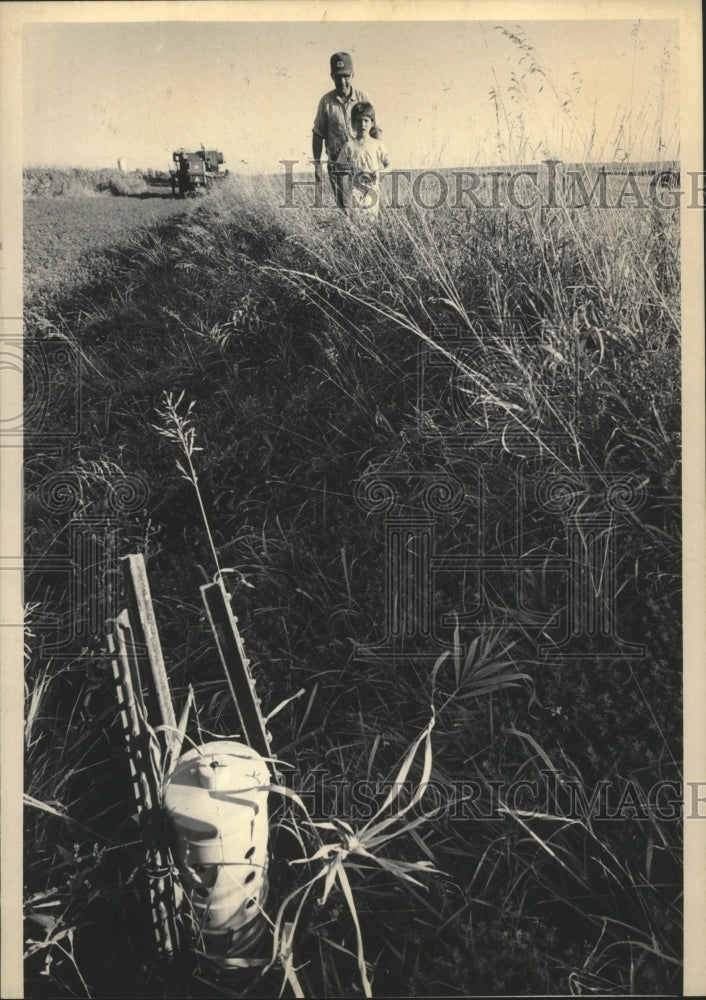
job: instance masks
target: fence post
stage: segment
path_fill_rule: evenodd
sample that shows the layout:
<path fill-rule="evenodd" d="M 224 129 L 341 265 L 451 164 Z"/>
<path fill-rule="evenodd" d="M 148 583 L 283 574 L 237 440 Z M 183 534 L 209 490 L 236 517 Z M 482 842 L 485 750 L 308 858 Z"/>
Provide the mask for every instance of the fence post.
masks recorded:
<path fill-rule="evenodd" d="M 249 746 L 266 759 L 271 757 L 270 743 L 271 738 L 265 726 L 249 665 L 237 626 L 237 622 L 232 612 L 228 595 L 220 578 L 216 583 L 203 585 L 200 589 L 219 654 L 239 717 L 245 739 Z"/>
<path fill-rule="evenodd" d="M 176 720 L 152 603 L 143 554 L 134 554 L 121 557 L 120 564 L 127 592 L 131 627 L 137 657 L 146 649 L 150 669 L 144 680 L 148 693 L 148 702 L 158 708 L 161 724 L 167 727 L 159 744 L 163 751 L 170 751 L 176 738 Z"/>

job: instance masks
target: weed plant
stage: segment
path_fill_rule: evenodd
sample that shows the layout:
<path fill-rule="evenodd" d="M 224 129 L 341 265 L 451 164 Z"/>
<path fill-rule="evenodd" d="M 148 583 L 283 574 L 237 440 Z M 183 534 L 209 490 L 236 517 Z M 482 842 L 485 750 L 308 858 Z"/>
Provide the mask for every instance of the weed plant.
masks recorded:
<path fill-rule="evenodd" d="M 53 552 L 67 533 L 67 515 L 45 510 L 37 498 L 40 479 L 56 470 L 94 484 L 138 472 L 149 486 L 149 498 L 120 524 L 119 545 L 145 554 L 177 711 L 192 684 L 196 706 L 191 738 L 234 735 L 235 716 L 197 597 L 199 584 L 223 567 L 265 708 L 286 704 L 269 722 L 277 752 L 316 829 L 294 803 L 289 820 L 304 868 L 284 864 L 273 906 L 275 961 L 266 976 L 247 981 L 254 996 L 281 989 L 318 996 L 381 995 L 674 994 L 680 991 L 681 823 L 638 808 L 613 821 L 571 811 L 571 795 L 589 799 L 602 780 L 617 798 L 681 779 L 679 213 L 653 208 L 454 209 L 384 208 L 378 226 L 359 228 L 331 209 L 313 210 L 305 188 L 286 209 L 280 178 L 227 180 L 187 216 L 150 230 L 80 312 L 66 298 L 49 317 L 30 319 L 28 337 L 65 337 L 82 353 L 84 422 L 79 446 L 71 455 L 28 454 L 28 547 Z M 34 637 L 27 672 L 27 996 L 148 996 L 165 988 L 151 953 L 141 854 L 106 665 L 89 639 L 59 663 L 45 659 Z M 621 519 L 615 552 L 620 641 L 644 644 L 644 656 L 603 655 L 586 640 L 590 660 L 538 654 L 540 636 L 555 636 L 563 592 L 551 560 L 567 552 L 562 520 L 529 516 L 523 543 L 534 557 L 521 572 L 522 602 L 508 573 L 439 576 L 436 600 L 452 617 L 442 626 L 447 650 L 391 662 L 356 659 L 355 648 L 379 642 L 386 628 L 383 518 L 355 502 L 356 484 L 372 470 L 411 476 L 421 471 L 464 483 L 462 512 L 451 507 L 435 519 L 435 551 L 461 556 L 477 543 L 482 499 L 473 451 L 484 458 L 483 488 L 495 497 L 484 541 L 499 570 L 512 559 L 517 533 L 517 469 L 571 476 L 577 490 L 609 489 L 615 475 L 633 475 L 643 499 Z M 174 444 L 153 430 L 167 392 L 186 409 L 201 450 L 194 457 L 207 532 L 191 484 L 176 471 Z M 421 788 L 470 785 L 496 807 L 455 809 Z M 239 995 L 243 983 L 218 983 L 202 969 L 181 979 L 179 995 Z M 387 803 L 384 790 L 404 761 L 409 788 Z M 389 807 L 399 812 L 394 841 L 377 825 Z M 422 399 L 418 382 L 421 356 L 430 362 Z M 520 779 L 531 784 L 509 800 L 502 793 Z M 547 792 L 539 804 L 528 792 L 532 782 Z M 46 598 L 30 577 L 28 600 Z M 276 903 L 292 901 L 278 921 Z"/>

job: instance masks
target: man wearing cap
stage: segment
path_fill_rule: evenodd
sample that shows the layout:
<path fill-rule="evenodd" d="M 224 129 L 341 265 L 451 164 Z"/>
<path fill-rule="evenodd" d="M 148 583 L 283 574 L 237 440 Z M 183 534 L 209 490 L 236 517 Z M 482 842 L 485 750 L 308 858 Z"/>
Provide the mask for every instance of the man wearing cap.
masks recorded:
<path fill-rule="evenodd" d="M 330 60 L 331 74 L 335 88 L 324 95 L 319 103 L 313 127 L 312 149 L 316 182 L 320 187 L 322 178 L 321 167 L 321 153 L 325 142 L 328 158 L 327 169 L 338 207 L 344 209 L 344 190 L 343 185 L 344 175 L 339 172 L 336 164 L 340 151 L 348 140 L 354 137 L 350 114 L 355 103 L 368 101 L 366 94 L 352 86 L 353 68 L 352 58 L 348 52 L 337 52 L 332 55 Z"/>

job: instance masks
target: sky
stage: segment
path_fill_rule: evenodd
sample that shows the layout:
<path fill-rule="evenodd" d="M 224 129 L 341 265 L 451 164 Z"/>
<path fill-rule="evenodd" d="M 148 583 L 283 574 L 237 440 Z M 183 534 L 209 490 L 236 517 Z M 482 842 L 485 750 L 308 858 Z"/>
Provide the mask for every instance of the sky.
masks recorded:
<path fill-rule="evenodd" d="M 280 173 L 282 158 L 304 162 L 311 157 L 311 129 L 318 99 L 330 88 L 329 57 L 334 51 L 347 50 L 354 56 L 355 82 L 374 103 L 393 167 L 429 168 L 540 161 L 550 156 L 565 160 L 670 159 L 678 157 L 679 29 L 677 21 L 527 21 L 522 23 L 481 21 L 318 22 L 239 22 L 25 23 L 23 30 L 23 120 L 25 165 L 112 167 L 123 157 L 129 169 L 169 169 L 173 149 L 207 147 L 223 150 L 228 169 L 245 173 Z"/>

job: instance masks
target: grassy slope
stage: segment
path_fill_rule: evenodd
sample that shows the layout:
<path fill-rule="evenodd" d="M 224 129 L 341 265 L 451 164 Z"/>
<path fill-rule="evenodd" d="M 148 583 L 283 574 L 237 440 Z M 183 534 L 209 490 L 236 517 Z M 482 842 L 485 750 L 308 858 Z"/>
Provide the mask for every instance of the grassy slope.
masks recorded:
<path fill-rule="evenodd" d="M 549 761 L 591 789 L 600 778 L 649 786 L 679 773 L 679 560 L 678 223 L 666 212 L 637 211 L 532 214 L 400 211 L 375 233 L 351 231 L 345 220 L 304 210 L 278 211 L 279 191 L 226 186 L 191 216 L 149 233 L 91 295 L 79 316 L 65 300 L 50 318 L 85 351 L 84 428 L 79 454 L 28 463 L 28 487 L 51 467 L 71 467 L 95 478 L 106 460 L 146 476 L 151 492 L 144 514 L 125 526 L 123 542 L 145 552 L 177 702 L 194 682 L 203 729 L 227 734 L 234 723 L 198 605 L 199 564 L 214 572 L 192 490 L 174 470 L 175 454 L 152 428 L 164 389 L 195 401 L 199 475 L 222 566 L 238 568 L 231 587 L 265 706 L 306 690 L 271 722 L 276 748 L 301 776 L 321 771 L 330 800 L 337 782 L 389 776 L 430 716 L 431 668 L 354 663 L 352 647 L 383 635 L 382 518 L 365 514 L 352 498 L 355 483 L 371 462 L 384 460 L 388 468 L 456 473 L 468 483 L 468 522 L 445 518 L 436 524 L 439 551 L 467 545 L 480 500 L 464 460 L 444 445 L 450 430 L 469 431 L 439 393 L 424 441 L 415 426 L 418 336 L 452 325 L 473 343 L 466 379 L 476 403 L 463 417 L 484 437 L 482 449 L 498 492 L 518 463 L 523 442 L 511 436 L 520 419 L 548 465 L 599 478 L 627 469 L 647 478 L 646 501 L 620 536 L 621 635 L 648 645 L 644 660 L 543 665 L 502 581 L 484 597 L 496 624 L 464 631 L 463 641 L 481 640 L 465 678 L 456 685 L 450 661 L 438 673 L 433 779 L 440 781 L 538 778 Z M 351 875 L 377 994 L 565 992 L 571 976 L 588 989 L 653 992 L 679 989 L 679 831 L 676 823 L 651 820 L 588 825 L 561 823 L 512 815 L 481 821 L 443 816 L 389 847 L 391 857 L 431 857 L 446 875 L 428 879 L 428 889 L 407 888 L 386 874 Z M 28 893 L 53 890 L 76 927 L 77 964 L 96 995 L 111 995 L 108 981 L 137 996 L 157 988 L 139 968 L 150 952 L 130 871 L 140 856 L 116 846 L 129 838 L 121 776 L 109 756 L 117 750 L 103 668 L 78 659 L 54 674 L 39 660 L 29 670 L 44 730 L 29 754 L 30 791 L 90 826 L 94 837 L 44 813 L 30 813 L 29 843 L 39 845 L 28 871 Z M 335 893 L 329 911 L 307 910 L 299 943 L 305 987 L 322 996 L 357 991 L 355 967 L 325 941 L 355 947 L 350 920 Z M 28 516 L 29 547 L 49 546 L 62 527 L 35 507 Z M 539 570 L 526 580 L 530 610 L 551 615 L 557 599 Z M 75 989 L 77 976 L 59 950 L 53 953 L 52 984 Z M 545 525 L 536 528 L 536 550 L 550 553 L 562 540 Z M 64 717 L 73 703 L 68 729 L 87 771 L 69 764 Z M 499 535 L 514 531 L 512 509 L 498 505 Z M 516 668 L 531 675 L 531 689 L 502 683 Z M 486 667 L 498 683 L 489 697 L 475 672 Z M 579 415 L 567 418 L 578 371 Z M 465 600 L 448 588 L 445 601 Z"/>

